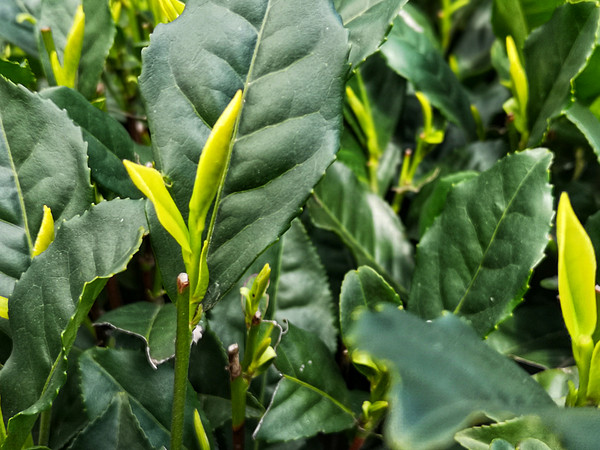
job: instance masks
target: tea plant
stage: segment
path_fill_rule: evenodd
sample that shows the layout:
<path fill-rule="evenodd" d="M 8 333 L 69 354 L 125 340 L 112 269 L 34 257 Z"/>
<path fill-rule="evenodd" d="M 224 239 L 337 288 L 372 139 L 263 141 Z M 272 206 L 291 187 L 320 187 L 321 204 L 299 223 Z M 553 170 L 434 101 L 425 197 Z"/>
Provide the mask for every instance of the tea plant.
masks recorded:
<path fill-rule="evenodd" d="M 595 1 L 549 0 L 345 0 L 3 0 L 0 6 L 0 448 L 105 449 L 207 448 L 594 449 L 599 439 L 600 367 L 596 257 L 600 244 L 600 84 L 600 5 Z"/>

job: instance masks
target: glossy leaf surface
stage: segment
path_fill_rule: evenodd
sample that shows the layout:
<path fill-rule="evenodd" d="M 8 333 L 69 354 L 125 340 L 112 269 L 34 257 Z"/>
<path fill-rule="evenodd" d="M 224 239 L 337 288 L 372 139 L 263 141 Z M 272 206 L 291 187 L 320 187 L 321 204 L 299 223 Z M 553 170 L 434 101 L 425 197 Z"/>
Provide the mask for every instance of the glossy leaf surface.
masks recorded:
<path fill-rule="evenodd" d="M 549 408 L 555 405 L 542 388 L 514 363 L 486 346 L 472 329 L 459 318 L 449 314 L 428 323 L 408 312 L 398 310 L 390 306 L 379 312 L 368 312 L 361 316 L 351 334 L 350 339 L 355 347 L 368 352 L 375 358 L 386 361 L 389 368 L 398 374 L 389 394 L 390 414 L 386 422 L 388 444 L 398 448 L 424 449 L 444 446 L 450 443 L 455 432 L 475 421 L 487 416 L 497 420 L 507 419 L 512 411 L 517 414 L 528 409 Z"/>
<path fill-rule="evenodd" d="M 584 67 L 592 55 L 600 25 L 600 7 L 590 1 L 574 4 L 566 4 L 556 9 L 552 18 L 545 24 L 532 32 L 525 44 L 524 51 L 525 67 L 529 84 L 528 123 L 531 129 L 529 146 L 538 145 L 542 140 L 552 119 L 558 116 L 571 101 L 571 82 Z"/>
<path fill-rule="evenodd" d="M 600 160 L 600 121 L 590 110 L 579 102 L 575 102 L 564 112 L 565 116 L 576 126 L 585 137 L 599 160 Z"/>
<path fill-rule="evenodd" d="M 136 302 L 105 313 L 94 325 L 100 326 L 105 325 L 110 327 L 138 337 L 145 341 L 148 361 L 155 367 L 173 357 L 175 349 L 176 307 L 171 303 L 161 305 L 145 302 Z"/>
<path fill-rule="evenodd" d="M 548 233 L 553 212 L 552 207 L 551 187 L 548 183 L 548 170 L 552 155 L 542 148 L 507 156 L 490 169 L 477 177 L 459 184 L 448 194 L 444 210 L 420 241 L 408 308 L 425 318 L 433 318 L 448 310 L 467 318 L 481 335 L 485 335 L 507 316 L 521 300 L 532 269 L 542 258 L 548 239 Z"/>
<path fill-rule="evenodd" d="M 354 67 L 359 64 L 375 51 L 383 41 L 395 17 L 403 6 L 407 3 L 407 0 L 334 0 L 334 6 L 339 13 L 345 26 L 350 32 L 349 38 L 351 46 L 349 57 L 350 64 Z"/>
<path fill-rule="evenodd" d="M 331 4 L 323 0 L 288 2 L 269 0 L 239 0 L 215 3 L 202 0 L 191 0 L 178 20 L 158 26 L 144 55 L 144 65 L 140 83 L 147 105 L 157 164 L 173 183 L 173 197 L 185 216 L 199 155 L 212 125 L 238 89 L 243 89 L 244 100 L 235 138 L 232 157 L 224 188 L 217 206 L 217 214 L 208 259 L 211 280 L 205 301 L 205 308 L 210 308 L 234 284 L 260 253 L 284 232 L 331 161 L 338 147 L 343 83 L 346 75 L 347 34 Z M 169 263 L 158 254 L 158 260 L 166 280 Z"/>
<path fill-rule="evenodd" d="M 357 265 L 368 265 L 377 271 L 401 296 L 407 292 L 413 265 L 412 256 L 412 247 L 408 241 L 403 226 L 388 204 L 377 195 L 369 193 L 366 187 L 358 181 L 350 169 L 339 163 L 334 163 L 317 187 L 309 203 L 309 209 L 312 219 L 317 226 L 337 233 L 354 255 Z"/>
<path fill-rule="evenodd" d="M 353 414 L 348 405 L 349 393 L 334 361 L 327 348 L 317 337 L 290 324 L 289 329 L 277 349 L 276 366 L 283 374 L 270 404 L 254 434 L 255 438 L 270 441 L 286 441 L 312 436 L 320 432 L 328 433 L 351 428 L 354 422 Z"/>
<path fill-rule="evenodd" d="M 431 103 L 442 112 L 447 119 L 462 127 L 469 138 L 474 138 L 476 134 L 475 122 L 471 112 L 469 99 L 467 93 L 454 74 L 440 52 L 431 41 L 423 29 L 411 16 L 410 9 L 405 7 L 394 21 L 394 25 L 386 42 L 381 46 L 381 51 L 391 68 L 410 81 L 416 90 L 423 92 Z"/>
<path fill-rule="evenodd" d="M 77 330 L 87 314 L 94 300 L 110 276 L 125 269 L 132 255 L 138 250 L 146 224 L 142 201 L 124 200 L 115 200 L 92 207 L 89 211 L 62 224 L 52 245 L 43 253 L 34 259 L 30 267 L 17 284 L 9 303 L 10 324 L 13 336 L 13 352 L 0 373 L 0 387 L 3 414 L 8 417 L 21 413 L 11 418 L 8 425 L 8 446 L 23 443 L 39 412 L 47 409 L 64 382 L 68 354 L 76 337 Z M 128 218 L 124 219 L 124 211 Z"/>
<path fill-rule="evenodd" d="M 44 204 L 50 207 L 55 221 L 60 222 L 84 211 L 91 202 L 91 189 L 85 144 L 78 129 L 74 126 L 65 113 L 52 103 L 0 77 L 0 184 L 2 188 L 2 197 L 0 201 L 0 288 L 0 295 L 7 297 L 11 294 L 15 282 L 30 264 L 31 250 L 41 224 Z"/>

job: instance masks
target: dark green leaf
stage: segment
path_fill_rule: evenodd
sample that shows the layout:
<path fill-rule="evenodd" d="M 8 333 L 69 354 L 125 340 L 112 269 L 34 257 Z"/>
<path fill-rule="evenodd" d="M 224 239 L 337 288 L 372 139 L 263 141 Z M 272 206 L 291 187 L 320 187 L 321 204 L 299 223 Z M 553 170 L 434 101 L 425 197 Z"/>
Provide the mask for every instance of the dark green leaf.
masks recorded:
<path fill-rule="evenodd" d="M 376 306 L 382 303 L 389 303 L 397 306 L 401 306 L 401 301 L 399 297 L 396 293 L 377 272 L 366 266 L 364 266 L 355 271 L 348 272 L 343 282 L 340 298 L 340 327 L 343 340 L 347 344 L 347 333 L 353 322 L 353 315 L 360 306 L 374 311 Z"/>
<path fill-rule="evenodd" d="M 524 47 L 525 67 L 529 85 L 528 122 L 531 131 L 529 145 L 534 146 L 541 142 L 548 128 L 550 120 L 557 117 L 571 103 L 571 91 L 572 81 L 586 65 L 595 46 L 596 38 L 600 25 L 600 7 L 594 3 L 584 2 L 576 4 L 566 4 L 556 9 L 550 21 L 533 31 L 527 40 Z"/>
<path fill-rule="evenodd" d="M 425 321 L 405 311 L 389 306 L 379 313 L 367 312 L 360 316 L 356 326 L 350 333 L 350 340 L 356 348 L 369 352 L 373 357 L 388 362 L 390 368 L 400 376 L 394 377 L 394 383 L 389 394 L 390 412 L 386 422 L 386 439 L 393 447 L 416 449 L 437 448 L 450 443 L 455 432 L 488 416 L 496 420 L 505 420 L 515 413 L 540 407 L 552 407 L 553 403 L 541 387 L 513 362 L 492 350 L 458 317 L 448 314 L 431 322 Z"/>
<path fill-rule="evenodd" d="M 13 337 L 13 352 L 0 373 L 0 390 L 4 417 L 9 418 L 7 446 L 22 444 L 34 423 L 39 412 L 48 408 L 64 381 L 67 362 L 66 358 L 74 342 L 77 330 L 87 314 L 94 300 L 110 276 L 125 269 L 127 264 L 140 245 L 146 222 L 143 212 L 143 202 L 130 200 L 116 200 L 101 203 L 82 215 L 62 223 L 55 240 L 46 251 L 34 259 L 31 265 L 18 282 L 9 302 L 9 314 Z"/>
<path fill-rule="evenodd" d="M 95 322 L 96 325 L 105 325 L 139 337 L 145 341 L 148 360 L 151 365 L 155 367 L 173 357 L 175 350 L 176 310 L 175 305 L 171 303 L 162 305 L 145 302 L 136 302 L 105 313 L 100 319 Z"/>
<path fill-rule="evenodd" d="M 122 160 L 126 159 L 135 161 L 134 144 L 124 127 L 108 115 L 92 105 L 79 93 L 65 86 L 43 90 L 40 95 L 44 98 L 49 98 L 61 108 L 65 109 L 70 118 L 82 129 L 83 138 L 88 144 L 89 165 L 91 169 L 92 178 L 105 188 L 123 197 L 140 198 L 141 194 L 133 184 L 124 167 Z"/>
<path fill-rule="evenodd" d="M 495 35 L 500 39 L 504 41 L 507 36 L 512 36 L 519 50 L 521 50 L 527 37 L 532 30 L 548 21 L 557 7 L 565 3 L 565 0 L 494 0 L 493 4 L 492 21 Z"/>
<path fill-rule="evenodd" d="M 396 215 L 385 201 L 376 195 L 368 192 L 349 169 L 342 164 L 336 163 L 329 168 L 326 176 L 317 187 L 309 203 L 311 217 L 317 226 L 335 232 L 352 251 L 358 265 L 367 265 L 373 268 L 385 278 L 400 295 L 406 294 L 413 265 L 412 255 L 413 249 L 406 237 L 404 228 Z"/>
<path fill-rule="evenodd" d="M 543 423 L 539 417 L 533 416 L 524 416 L 503 422 L 486 426 L 476 427 L 464 430 L 456 434 L 455 439 L 466 448 L 472 450 L 487 450 L 494 439 L 500 438 L 515 446 L 520 445 L 519 449 L 524 449 L 524 441 L 534 438 L 540 442 L 547 444 L 552 450 L 560 450 L 564 449 L 559 440 Z"/>
<path fill-rule="evenodd" d="M 150 450 L 156 448 L 151 445 L 141 428 L 139 423 L 132 411 L 127 395 L 124 393 L 118 393 L 114 398 L 106 410 L 86 427 L 77 437 L 69 447 L 70 450 L 97 448 L 100 446 L 103 448 L 119 450 Z"/>
<path fill-rule="evenodd" d="M 4 76 L 16 84 L 20 84 L 26 87 L 31 88 L 36 82 L 35 76 L 27 64 L 23 65 L 17 62 L 0 59 L 0 75 Z"/>
<path fill-rule="evenodd" d="M 224 399 L 231 399 L 229 374 L 227 370 L 228 364 L 228 357 L 221 342 L 215 333 L 210 328 L 202 330 L 202 338 L 192 345 L 190 352 L 190 361 L 188 378 L 197 393 L 213 396 L 218 396 Z M 231 418 L 231 404 L 228 402 L 228 410 L 229 418 Z M 214 427 L 220 426 L 211 419 Z M 212 413 L 209 408 L 205 408 L 208 414 Z"/>
<path fill-rule="evenodd" d="M 148 364 L 143 353 L 135 351 L 93 348 L 87 351 L 80 357 L 80 367 L 82 379 L 82 393 L 87 412 L 90 417 L 99 417 L 117 397 L 126 398 L 139 425 L 154 448 L 169 447 L 174 370 L 170 364 L 164 364 L 155 369 Z M 192 424 L 193 420 L 193 410 L 197 408 L 202 416 L 200 405 L 192 388 L 188 385 L 186 401 L 184 443 L 188 449 L 196 448 L 196 439 Z"/>
<path fill-rule="evenodd" d="M 596 46 L 584 69 L 578 74 L 573 82 L 573 89 L 577 99 L 587 103 L 592 102 L 600 95 L 600 87 L 597 82 L 598 78 L 600 75 L 600 46 L 598 46 L 598 40 L 600 37 L 599 35 L 597 38 Z"/>
<path fill-rule="evenodd" d="M 34 17 L 38 17 L 41 0 L 3 0 L 0 3 L 0 36 L 20 48 L 33 57 L 37 57 L 37 47 L 34 26 L 27 21 L 19 23 L 17 19 L 18 15 L 24 13 L 30 14 Z"/>
<path fill-rule="evenodd" d="M 553 213 L 551 187 L 548 183 L 548 170 L 553 156 L 545 149 L 535 149 L 507 156 L 490 169 L 473 179 L 459 184 L 448 194 L 444 210 L 421 239 L 408 307 L 425 318 L 433 318 L 448 310 L 466 317 L 481 335 L 485 335 L 507 316 L 521 300 L 532 270 L 542 258 L 548 241 L 548 234 Z"/>
<path fill-rule="evenodd" d="M 105 60 L 112 45 L 116 29 L 113 22 L 107 2 L 94 0 L 44 0 L 42 4 L 41 15 L 37 25 L 39 29 L 50 27 L 59 59 L 63 63 L 63 54 L 66 43 L 66 38 L 73 23 L 76 9 L 82 3 L 85 15 L 85 25 L 83 45 L 78 73 L 77 89 L 87 98 L 95 97 L 98 82 L 103 69 Z M 54 76 L 51 69 L 47 52 L 40 36 L 39 42 L 40 53 L 46 74 L 49 79 L 54 81 Z"/>
<path fill-rule="evenodd" d="M 407 0 L 378 0 L 374 1 L 364 0 L 334 0 L 334 6 L 339 13 L 345 26 L 350 32 L 349 38 L 351 46 L 349 57 L 350 64 L 354 67 L 362 62 L 378 48 L 383 41 L 394 19 L 402 7 L 406 4 Z"/>
<path fill-rule="evenodd" d="M 28 267 L 31 260 L 31 250 L 41 223 L 44 204 L 51 208 L 54 219 L 57 223 L 81 213 L 89 206 L 92 196 L 85 146 L 80 130 L 74 126 L 65 113 L 52 103 L 0 77 L 0 157 L 2 196 L 0 213 L 0 295 L 7 297 L 11 294 L 15 282 Z"/>
<path fill-rule="evenodd" d="M 471 112 L 469 99 L 466 91 L 462 86 L 448 65 L 439 51 L 432 43 L 422 27 L 411 17 L 409 8 L 404 8 L 394 22 L 394 25 L 386 42 L 382 45 L 381 50 L 389 65 L 393 69 L 412 83 L 416 90 L 423 92 L 434 106 L 438 108 L 447 119 L 462 127 L 469 137 L 473 139 L 476 135 L 476 126 Z"/>
<path fill-rule="evenodd" d="M 312 436 L 320 432 L 329 433 L 344 430 L 353 426 L 354 420 L 353 413 L 348 406 L 349 394 L 336 364 L 325 345 L 314 335 L 290 324 L 287 332 L 277 350 L 276 366 L 283 374 L 272 400 L 254 434 L 255 438 L 271 442 L 292 440 Z"/>
<path fill-rule="evenodd" d="M 147 105 L 157 164 L 173 183 L 172 193 L 185 218 L 200 151 L 212 126 L 237 89 L 244 89 L 244 102 L 234 143 L 230 166 L 219 203 L 208 259 L 211 283 L 204 304 L 206 310 L 215 304 L 234 284 L 259 254 L 284 232 L 332 160 L 339 143 L 343 83 L 347 72 L 347 34 L 329 2 L 322 0 L 295 2 L 278 2 L 271 0 L 239 0 L 215 3 L 201 0 L 191 0 L 178 20 L 156 29 L 144 56 L 144 66 L 140 83 Z M 165 266 L 158 252 L 159 265 Z"/>
<path fill-rule="evenodd" d="M 596 116 L 586 107 L 579 102 L 575 102 L 564 112 L 565 116 L 576 126 L 585 137 L 599 160 L 600 160 L 600 122 Z"/>

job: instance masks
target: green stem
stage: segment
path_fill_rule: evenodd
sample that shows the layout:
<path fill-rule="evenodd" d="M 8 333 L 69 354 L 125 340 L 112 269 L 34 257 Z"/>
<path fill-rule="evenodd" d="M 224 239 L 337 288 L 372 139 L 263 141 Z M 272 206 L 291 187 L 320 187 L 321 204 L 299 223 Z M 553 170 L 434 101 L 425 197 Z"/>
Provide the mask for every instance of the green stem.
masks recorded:
<path fill-rule="evenodd" d="M 451 11 L 451 0 L 442 0 L 442 10 L 440 13 L 440 29 L 442 41 L 442 47 L 444 51 L 448 49 L 450 43 L 451 31 L 452 22 L 451 21 L 452 16 Z"/>
<path fill-rule="evenodd" d="M 232 422 L 232 432 L 233 446 L 234 450 L 244 450 L 245 438 L 244 429 L 245 421 L 246 395 L 249 383 L 243 375 L 242 368 L 239 359 L 239 346 L 233 343 L 228 349 L 229 367 L 231 386 Z"/>
<path fill-rule="evenodd" d="M 186 394 L 188 379 L 189 359 L 190 355 L 191 333 L 189 323 L 189 304 L 188 293 L 189 282 L 187 278 L 187 274 L 180 274 L 177 279 L 178 293 L 176 304 L 177 314 L 174 385 L 171 430 L 171 449 L 174 450 L 182 448 L 183 442 L 184 418 Z"/>
<path fill-rule="evenodd" d="M 0 446 L 2 446 L 3 445 L 7 435 L 6 434 L 6 429 L 4 423 L 2 411 L 0 406 Z"/>
<path fill-rule="evenodd" d="M 52 409 L 50 408 L 40 414 L 39 434 L 38 441 L 38 445 L 43 446 L 47 446 L 49 442 L 51 423 L 51 419 Z"/>

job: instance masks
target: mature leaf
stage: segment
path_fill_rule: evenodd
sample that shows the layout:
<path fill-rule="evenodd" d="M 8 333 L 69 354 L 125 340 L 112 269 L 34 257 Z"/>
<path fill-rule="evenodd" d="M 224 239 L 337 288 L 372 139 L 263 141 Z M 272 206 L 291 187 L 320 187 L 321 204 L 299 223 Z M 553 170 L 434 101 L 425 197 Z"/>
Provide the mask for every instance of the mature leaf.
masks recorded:
<path fill-rule="evenodd" d="M 448 65 L 440 52 L 429 39 L 424 30 L 411 16 L 409 8 L 404 8 L 394 22 L 394 25 L 386 42 L 381 46 L 381 51 L 391 68 L 411 82 L 415 89 L 424 93 L 430 102 L 442 112 L 447 119 L 463 128 L 469 138 L 473 139 L 476 135 L 476 127 L 471 111 L 469 99 L 466 91 Z"/>
<path fill-rule="evenodd" d="M 98 417 L 89 424 L 77 437 L 68 448 L 73 450 L 80 449 L 82 450 L 101 447 L 119 450 L 150 450 L 154 448 L 151 444 L 141 428 L 139 423 L 132 411 L 130 403 L 125 393 L 119 393 L 113 399 L 106 410 Z"/>
<path fill-rule="evenodd" d="M 295 2 L 268 0 L 237 0 L 226 2 L 190 0 L 180 18 L 167 25 L 159 25 L 152 36 L 150 45 L 144 52 L 141 88 L 146 101 L 157 163 L 161 169 L 173 182 L 173 195 L 185 218 L 200 151 L 212 125 L 238 89 L 243 88 L 244 102 L 234 142 L 230 165 L 222 194 L 216 206 L 216 218 L 208 258 L 210 285 L 204 301 L 205 309 L 210 308 L 229 290 L 259 254 L 282 234 L 332 160 L 339 142 L 343 82 L 346 74 L 347 35 L 329 2 L 322 0 Z M 163 262 L 159 252 L 158 261 L 162 271 L 168 270 Z"/>
<path fill-rule="evenodd" d="M 352 325 L 357 308 L 362 307 L 374 311 L 378 304 L 387 303 L 401 307 L 402 303 L 398 295 L 380 275 L 368 266 L 362 266 L 358 270 L 349 272 L 344 279 L 340 299 L 340 327 L 343 340 L 347 344 L 347 334 Z"/>
<path fill-rule="evenodd" d="M 160 364 L 173 357 L 175 351 L 176 309 L 174 304 L 170 303 L 162 305 L 145 302 L 136 302 L 105 313 L 94 324 L 98 326 L 105 325 L 123 332 L 134 335 L 143 339 L 146 345 L 146 353 L 149 363 L 155 368 Z"/>
<path fill-rule="evenodd" d="M 92 177 L 101 186 L 122 197 L 140 198 L 140 192 L 133 184 L 124 167 L 122 162 L 124 158 L 135 162 L 134 143 L 123 126 L 111 117 L 94 106 L 76 91 L 65 87 L 58 87 L 43 90 L 40 94 L 43 98 L 48 98 L 61 108 L 65 110 L 73 122 L 81 128 L 84 140 L 88 143 L 89 164 Z"/>
<path fill-rule="evenodd" d="M 101 203 L 79 217 L 64 222 L 58 230 L 55 240 L 46 251 L 34 259 L 31 265 L 18 282 L 9 302 L 10 321 L 13 337 L 13 352 L 0 373 L 0 390 L 2 401 L 2 410 L 5 417 L 12 417 L 8 424 L 8 436 L 6 448 L 22 444 L 34 423 L 39 412 L 48 408 L 65 380 L 66 358 L 76 337 L 77 330 L 87 314 L 94 300 L 110 276 L 125 269 L 127 264 L 140 245 L 145 226 L 142 201 L 115 200 Z"/>
<path fill-rule="evenodd" d="M 412 247 L 407 238 L 402 224 L 386 202 L 377 195 L 369 193 L 348 168 L 338 162 L 330 167 L 324 179 L 320 182 L 308 204 L 311 217 L 317 226 L 335 232 L 352 251 L 358 265 L 367 265 L 375 269 L 401 295 L 406 294 L 413 265 L 412 254 Z"/>
<path fill-rule="evenodd" d="M 341 16 L 344 26 L 350 31 L 349 38 L 351 46 L 350 53 L 348 57 L 350 64 L 354 67 L 364 61 L 369 55 L 373 54 L 384 40 L 392 22 L 402 7 L 406 4 L 408 0 L 334 0 L 334 6 Z"/>
<path fill-rule="evenodd" d="M 531 365 L 545 368 L 566 366 L 572 359 L 572 349 L 570 339 L 565 329 L 563 318 L 558 307 L 549 308 L 547 304 L 532 304 L 528 301 L 518 307 L 508 319 L 501 323 L 486 339 L 486 343 L 501 353 Z"/>
<path fill-rule="evenodd" d="M 58 223 L 84 211 L 90 204 L 92 196 L 85 145 L 80 132 L 56 105 L 0 77 L 0 157 L 2 196 L 0 203 L 0 295 L 7 297 L 11 295 L 15 282 L 31 263 L 31 249 L 36 238 L 42 219 L 44 204 L 51 208 L 54 219 Z"/>
<path fill-rule="evenodd" d="M 507 316 L 521 300 L 532 270 L 543 257 L 553 212 L 552 206 L 551 187 L 548 183 L 548 171 L 552 156 L 546 149 L 534 149 L 505 157 L 492 168 L 473 179 L 459 184 L 448 194 L 444 210 L 421 239 L 408 307 L 424 318 L 433 318 L 448 310 L 466 317 L 480 335 L 485 335 Z"/>
<path fill-rule="evenodd" d="M 546 23 L 532 32 L 524 45 L 525 67 L 529 84 L 528 123 L 531 128 L 529 145 L 534 146 L 541 142 L 548 128 L 550 120 L 558 116 L 571 103 L 571 88 L 573 79 L 581 72 L 592 55 L 600 25 L 600 6 L 590 2 L 584 2 L 576 4 L 566 4 L 556 9 L 551 19 Z"/>
<path fill-rule="evenodd" d="M 543 1 L 535 0 L 494 0 L 493 4 L 492 23 L 495 35 L 503 42 L 508 35 L 512 36 L 519 50 L 522 50 L 525 40 L 532 30 L 548 21 L 557 7 L 565 3 L 565 0 L 547 0 Z"/>
<path fill-rule="evenodd" d="M 82 379 L 82 393 L 87 412 L 92 417 L 101 416 L 106 408 L 119 397 L 126 398 L 139 425 L 154 448 L 169 447 L 171 415 L 171 409 L 173 398 L 173 367 L 167 364 L 161 365 L 155 370 L 147 362 L 143 353 L 135 351 L 94 348 L 87 351 L 80 357 L 80 367 Z M 201 412 L 200 405 L 192 388 L 188 385 L 185 410 L 184 445 L 188 448 L 196 448 L 196 439 L 192 425 L 194 408 Z"/>
<path fill-rule="evenodd" d="M 552 450 L 560 450 L 564 449 L 556 435 L 544 425 L 540 418 L 535 416 L 524 416 L 496 424 L 475 427 L 463 430 L 456 434 L 455 439 L 464 447 L 471 450 L 487 450 L 492 441 L 499 438 L 503 439 L 515 446 L 519 445 L 522 450 L 523 444 L 529 438 L 534 438 L 540 442 L 547 444 Z"/>
<path fill-rule="evenodd" d="M 576 366 L 571 366 L 569 367 L 561 367 L 554 369 L 550 369 L 539 372 L 533 375 L 533 377 L 545 390 L 558 406 L 564 407 L 566 403 L 566 399 L 569 393 L 569 384 L 572 383 L 576 386 L 579 381 L 578 371 Z M 572 364 L 574 362 L 572 356 L 568 363 Z"/>
<path fill-rule="evenodd" d="M 98 82 L 103 69 L 105 60 L 112 45 L 116 31 L 107 2 L 94 0 L 43 0 L 40 18 L 37 25 L 39 29 L 50 27 L 60 62 L 64 65 L 64 50 L 68 33 L 73 23 L 76 9 L 82 3 L 85 16 L 85 28 L 81 56 L 78 73 L 77 89 L 87 98 L 91 98 L 95 95 Z M 39 50 L 46 74 L 49 79 L 55 81 L 45 47 L 41 38 L 39 38 Z"/>
<path fill-rule="evenodd" d="M 203 329 L 201 339 L 192 345 L 190 352 L 190 360 L 188 377 L 195 391 L 200 394 L 215 396 L 225 399 L 231 399 L 230 386 L 230 382 L 228 370 L 228 357 L 221 342 L 213 330 L 209 329 Z M 231 418 L 231 405 L 229 402 L 228 417 Z M 219 425 L 211 420 L 212 425 L 216 427 Z M 209 415 L 211 413 L 210 409 L 205 409 Z"/>
<path fill-rule="evenodd" d="M 313 333 L 320 337 L 330 351 L 334 352 L 337 346 L 336 319 L 333 311 L 334 306 L 325 271 L 313 245 L 307 235 L 302 223 L 297 219 L 292 222 L 291 228 L 283 235 L 280 241 L 257 259 L 232 290 L 226 296 L 213 312 L 211 324 L 227 345 L 236 342 L 240 343 L 246 331 L 241 310 L 239 289 L 252 274 L 258 273 L 265 263 L 269 263 L 272 269 L 269 288 L 267 292 L 269 296 L 269 307 L 265 317 L 279 321 L 288 320 L 296 326 Z"/>
<path fill-rule="evenodd" d="M 17 16 L 24 13 L 29 14 L 34 17 L 38 17 L 40 8 L 41 0 L 3 0 L 0 4 L 0 36 L 20 48 L 33 57 L 37 57 L 37 47 L 35 34 L 33 25 L 27 21 L 19 23 Z"/>
<path fill-rule="evenodd" d="M 312 436 L 320 432 L 329 433 L 344 430 L 353 426 L 354 422 L 353 412 L 348 406 L 349 394 L 336 364 L 325 345 L 314 335 L 290 324 L 287 332 L 277 350 L 276 367 L 283 373 L 270 405 L 254 433 L 255 438 L 271 442 L 292 440 Z"/>
<path fill-rule="evenodd" d="M 18 62 L 0 59 L 0 75 L 4 76 L 16 84 L 21 84 L 26 87 L 30 88 L 34 85 L 36 80 L 35 76 L 27 64 L 22 65 Z"/>
<path fill-rule="evenodd" d="M 600 44 L 600 36 L 597 36 L 594 50 L 585 67 L 576 77 L 573 82 L 573 90 L 577 99 L 586 103 L 592 103 L 600 94 L 600 86 L 598 86 L 597 80 L 600 75 Z"/>
<path fill-rule="evenodd" d="M 436 448 L 450 442 L 455 432 L 487 416 L 496 420 L 504 420 L 515 414 L 540 407 L 551 407 L 553 403 L 540 386 L 524 371 L 511 361 L 492 350 L 459 318 L 448 314 L 429 323 L 408 312 L 389 306 L 378 312 L 367 312 L 358 319 L 356 327 L 349 334 L 354 347 L 368 352 L 375 358 L 386 361 L 390 369 L 397 373 L 389 394 L 390 414 L 386 422 L 386 439 L 393 447 L 415 449 Z"/>
<path fill-rule="evenodd" d="M 596 116 L 586 107 L 579 102 L 575 102 L 564 112 L 565 116 L 574 124 L 585 137 L 599 160 L 600 160 L 600 122 Z"/>

